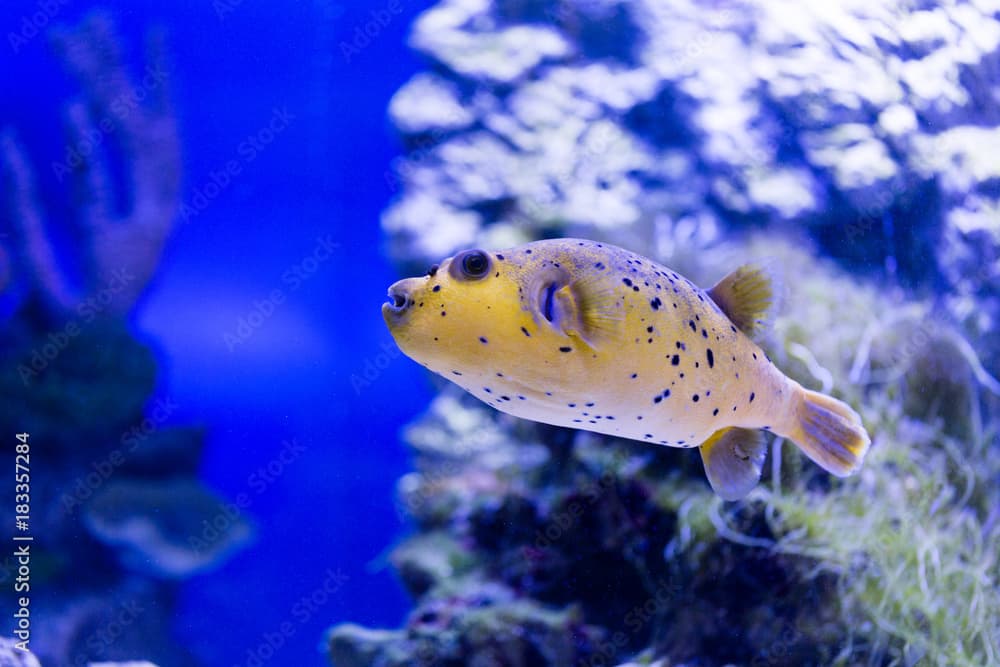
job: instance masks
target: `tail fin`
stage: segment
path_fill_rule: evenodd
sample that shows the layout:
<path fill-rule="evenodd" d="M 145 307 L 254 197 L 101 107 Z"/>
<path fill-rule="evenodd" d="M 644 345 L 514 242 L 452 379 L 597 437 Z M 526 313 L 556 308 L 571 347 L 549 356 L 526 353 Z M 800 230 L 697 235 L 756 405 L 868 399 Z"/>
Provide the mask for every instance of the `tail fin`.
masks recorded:
<path fill-rule="evenodd" d="M 843 402 L 820 393 L 800 388 L 800 396 L 792 422 L 792 426 L 785 435 L 794 441 L 807 456 L 830 473 L 839 477 L 849 476 L 859 469 L 870 445 L 870 439 L 857 413 Z"/>

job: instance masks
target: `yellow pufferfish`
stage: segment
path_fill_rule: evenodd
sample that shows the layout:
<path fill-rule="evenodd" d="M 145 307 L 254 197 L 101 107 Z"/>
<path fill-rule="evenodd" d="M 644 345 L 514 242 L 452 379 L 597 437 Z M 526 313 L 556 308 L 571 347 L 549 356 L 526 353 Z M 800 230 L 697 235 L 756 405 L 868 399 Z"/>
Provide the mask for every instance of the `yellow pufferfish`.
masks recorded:
<path fill-rule="evenodd" d="M 871 442 L 857 413 L 843 402 L 805 388 L 776 368 L 752 338 L 772 304 L 772 284 L 765 271 L 756 265 L 741 266 L 709 290 L 701 290 L 685 277 L 640 255 L 612 245 L 579 239 L 552 239 L 496 252 L 468 249 L 434 266 L 426 276 L 403 279 L 391 286 L 381 312 L 402 352 L 497 409 L 525 419 L 674 447 L 700 447 L 707 477 L 715 492 L 728 501 L 742 498 L 758 483 L 766 453 L 765 430 L 791 440 L 811 459 L 835 476 L 848 476 L 859 468 Z"/>

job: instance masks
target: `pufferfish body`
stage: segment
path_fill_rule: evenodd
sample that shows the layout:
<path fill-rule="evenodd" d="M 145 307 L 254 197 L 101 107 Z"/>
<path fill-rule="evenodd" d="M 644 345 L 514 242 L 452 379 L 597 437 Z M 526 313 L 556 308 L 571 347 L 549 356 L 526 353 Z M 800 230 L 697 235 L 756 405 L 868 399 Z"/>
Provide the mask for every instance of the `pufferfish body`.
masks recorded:
<path fill-rule="evenodd" d="M 751 338 L 772 302 L 772 286 L 764 270 L 752 265 L 742 266 L 706 292 L 673 270 L 619 247 L 579 239 L 553 239 L 495 252 L 470 249 L 445 260 L 424 276 L 402 280 L 392 285 L 382 314 L 402 352 L 497 409 L 525 419 L 674 447 L 700 447 L 708 479 L 717 493 L 728 500 L 742 498 L 758 483 L 766 452 L 764 429 L 792 440 L 814 461 L 836 476 L 847 476 L 859 468 L 871 442 L 857 414 L 845 403 L 804 388 L 777 369 Z"/>

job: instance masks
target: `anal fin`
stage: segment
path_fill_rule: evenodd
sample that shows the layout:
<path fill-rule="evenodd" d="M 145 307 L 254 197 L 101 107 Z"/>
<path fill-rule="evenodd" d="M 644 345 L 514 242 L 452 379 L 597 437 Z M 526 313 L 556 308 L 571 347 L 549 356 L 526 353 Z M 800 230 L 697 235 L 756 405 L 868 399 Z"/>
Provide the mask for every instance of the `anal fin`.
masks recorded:
<path fill-rule="evenodd" d="M 756 485 L 759 481 L 766 455 L 766 445 L 764 433 L 758 430 L 731 427 L 717 431 L 700 446 L 702 458 L 708 479 L 714 491 L 725 500 L 738 500 L 746 496 Z"/>

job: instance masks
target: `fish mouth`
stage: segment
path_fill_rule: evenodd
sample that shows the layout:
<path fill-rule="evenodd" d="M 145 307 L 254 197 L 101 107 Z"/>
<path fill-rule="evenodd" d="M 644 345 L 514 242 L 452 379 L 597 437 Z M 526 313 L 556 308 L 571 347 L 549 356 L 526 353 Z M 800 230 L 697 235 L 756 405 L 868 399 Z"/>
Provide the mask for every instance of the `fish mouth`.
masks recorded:
<path fill-rule="evenodd" d="M 394 289 L 394 287 L 390 287 L 387 292 L 387 303 L 384 304 L 383 309 L 387 309 L 393 312 L 399 312 L 406 306 L 407 298 L 402 292 Z"/>
<path fill-rule="evenodd" d="M 387 289 L 387 297 L 381 308 L 384 319 L 390 326 L 401 321 L 408 314 L 415 302 L 414 295 L 421 285 L 421 279 L 409 278 L 398 281 Z"/>

